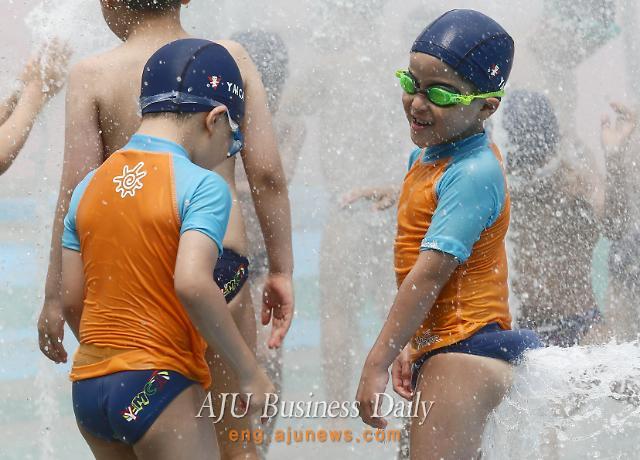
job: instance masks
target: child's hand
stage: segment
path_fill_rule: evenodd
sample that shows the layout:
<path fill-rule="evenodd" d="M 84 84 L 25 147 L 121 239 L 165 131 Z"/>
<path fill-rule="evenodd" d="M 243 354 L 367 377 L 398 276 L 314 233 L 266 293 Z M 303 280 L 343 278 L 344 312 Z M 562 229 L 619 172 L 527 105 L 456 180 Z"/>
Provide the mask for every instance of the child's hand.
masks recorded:
<path fill-rule="evenodd" d="M 246 395 L 250 394 L 252 395 L 249 401 L 249 413 L 254 414 L 259 412 L 263 412 L 268 395 L 275 393 L 275 387 L 262 368 L 257 367 L 252 374 L 244 378 L 240 378 L 241 396 L 242 404 L 244 407 L 242 409 L 246 408 L 247 400 Z M 262 423 L 266 423 L 267 419 L 261 418 Z"/>
<path fill-rule="evenodd" d="M 379 413 L 382 399 L 380 395 L 385 392 L 386 387 L 389 380 L 389 370 L 365 363 L 362 375 L 359 384 L 356 401 L 358 403 L 359 413 L 364 423 L 372 427 L 380 429 L 385 429 L 388 423 L 387 420 L 379 416 L 374 416 Z"/>
<path fill-rule="evenodd" d="M 42 353 L 48 358 L 56 363 L 63 363 L 67 361 L 67 353 L 62 343 L 64 335 L 64 322 L 61 301 L 49 301 L 45 299 L 45 303 L 38 321 L 39 346 Z"/>
<path fill-rule="evenodd" d="M 54 39 L 51 43 L 47 44 L 38 54 L 29 61 L 23 70 L 20 79 L 26 86 L 35 85 L 38 89 L 44 95 L 45 99 L 49 99 L 59 92 L 63 86 L 66 78 L 71 49 L 67 44 Z"/>
<path fill-rule="evenodd" d="M 50 98 L 57 94 L 64 85 L 67 73 L 69 61 L 72 51 L 68 44 L 59 41 L 55 39 L 43 50 L 40 62 L 41 68 L 41 74 L 42 90 Z"/>
<path fill-rule="evenodd" d="M 343 196 L 340 201 L 341 208 L 344 208 L 357 201 L 364 199 L 375 202 L 373 208 L 376 210 L 384 210 L 394 205 L 397 199 L 398 192 L 394 187 L 388 186 L 390 187 L 369 188 L 355 189 Z"/>
<path fill-rule="evenodd" d="M 608 115 L 602 118 L 601 139 L 602 145 L 606 153 L 610 153 L 622 150 L 628 146 L 631 136 L 635 130 L 637 125 L 637 114 L 628 107 L 618 103 L 612 103 L 610 104 L 616 115 L 615 123 L 613 125 Z"/>
<path fill-rule="evenodd" d="M 397 394 L 407 400 L 411 401 L 413 397 L 412 378 L 412 373 L 409 347 L 407 346 L 393 362 L 391 374 L 393 387 Z"/>
<path fill-rule="evenodd" d="M 270 349 L 279 348 L 283 343 L 285 337 L 291 325 L 294 311 L 294 305 L 293 288 L 291 275 L 279 274 L 269 274 L 265 282 L 263 293 L 263 302 L 261 320 L 263 325 L 268 325 L 271 321 L 272 325 L 272 332 L 267 344 Z"/>
<path fill-rule="evenodd" d="M 61 42 L 57 40 L 53 40 L 47 49 L 45 49 L 41 63 L 42 67 L 43 83 L 44 83 L 43 90 L 51 97 L 57 93 L 63 87 L 67 74 L 68 66 L 72 51 L 68 44 Z"/>

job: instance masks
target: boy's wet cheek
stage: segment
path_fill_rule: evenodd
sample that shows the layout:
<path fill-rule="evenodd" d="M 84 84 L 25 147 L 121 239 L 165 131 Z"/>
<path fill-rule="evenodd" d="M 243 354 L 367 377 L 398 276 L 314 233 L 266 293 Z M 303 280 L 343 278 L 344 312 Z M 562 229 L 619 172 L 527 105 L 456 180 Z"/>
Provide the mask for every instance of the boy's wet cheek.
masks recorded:
<path fill-rule="evenodd" d="M 477 118 L 478 119 L 476 111 L 468 110 L 468 107 L 461 107 L 457 106 L 448 109 L 447 111 L 442 110 L 441 117 L 444 120 L 449 122 L 453 124 L 463 124 L 476 122 Z"/>
<path fill-rule="evenodd" d="M 411 109 L 410 108 L 413 103 L 414 98 L 412 96 L 405 93 L 404 92 L 401 99 L 404 109 L 405 107 L 405 110 Z"/>

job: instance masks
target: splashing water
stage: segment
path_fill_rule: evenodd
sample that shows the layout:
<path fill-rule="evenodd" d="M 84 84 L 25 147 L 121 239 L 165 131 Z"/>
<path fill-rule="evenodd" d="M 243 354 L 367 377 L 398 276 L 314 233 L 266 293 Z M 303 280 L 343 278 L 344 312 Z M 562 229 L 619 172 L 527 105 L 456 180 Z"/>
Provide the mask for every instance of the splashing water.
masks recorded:
<path fill-rule="evenodd" d="M 59 414 L 55 397 L 51 392 L 52 384 L 55 378 L 52 374 L 49 363 L 40 361 L 34 387 L 38 393 L 36 400 L 36 414 L 40 421 L 39 428 L 39 446 L 40 458 L 44 459 L 53 458 L 55 451 L 54 445 L 55 427 L 55 422 Z"/>
<path fill-rule="evenodd" d="M 491 416 L 486 430 L 483 449 L 489 459 L 586 458 L 633 458 L 637 453 L 637 441 L 640 437 L 640 343 L 635 342 L 600 346 L 562 348 L 552 347 L 530 352 L 525 362 L 516 368 L 513 387 L 504 400 Z"/>
<path fill-rule="evenodd" d="M 107 47 L 117 45 L 117 39 L 111 35 L 101 15 L 99 2 L 80 0 L 65 0 L 67 1 L 51 2 L 43 1 L 34 7 L 27 16 L 25 21 L 31 32 L 33 41 L 36 46 L 43 45 L 45 46 L 54 39 L 73 44 L 74 51 L 77 53 L 78 57 L 102 51 Z M 68 24 L 72 18 L 72 24 Z"/>

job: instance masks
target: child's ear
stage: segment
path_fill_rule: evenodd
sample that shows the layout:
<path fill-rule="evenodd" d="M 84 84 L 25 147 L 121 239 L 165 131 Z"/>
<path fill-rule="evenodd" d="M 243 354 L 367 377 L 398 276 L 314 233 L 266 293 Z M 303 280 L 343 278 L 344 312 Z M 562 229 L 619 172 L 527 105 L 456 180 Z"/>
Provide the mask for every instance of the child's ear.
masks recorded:
<path fill-rule="evenodd" d="M 226 107 L 222 106 L 218 106 L 213 109 L 209 112 L 205 118 L 205 126 L 207 130 L 210 134 L 213 134 L 216 124 L 220 120 L 226 115 Z"/>
<path fill-rule="evenodd" d="M 497 98 L 488 98 L 484 100 L 483 106 L 481 110 L 481 114 L 485 120 L 495 113 L 499 106 L 501 101 Z"/>

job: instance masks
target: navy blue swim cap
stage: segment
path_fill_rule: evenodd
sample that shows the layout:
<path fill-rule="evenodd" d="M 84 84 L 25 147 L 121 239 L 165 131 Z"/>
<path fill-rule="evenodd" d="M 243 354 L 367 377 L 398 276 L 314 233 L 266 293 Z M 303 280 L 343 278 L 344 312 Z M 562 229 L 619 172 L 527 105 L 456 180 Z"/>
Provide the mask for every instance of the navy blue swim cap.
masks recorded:
<path fill-rule="evenodd" d="M 481 13 L 473 10 L 457 9 L 445 13 L 425 28 L 415 41 L 410 52 L 424 53 L 438 58 L 450 66 L 460 75 L 473 83 L 480 92 L 490 92 L 497 91 L 503 88 L 507 81 L 512 67 L 514 52 L 514 43 L 512 38 L 496 21 Z"/>
<path fill-rule="evenodd" d="M 227 107 L 231 119 L 239 124 L 244 114 L 244 89 L 240 71 L 234 59 L 224 47 L 211 41 L 199 39 L 182 39 L 167 44 L 154 53 L 147 62 L 143 72 L 140 102 L 142 114 L 165 112 L 184 113 L 207 112 L 222 104 Z"/>

